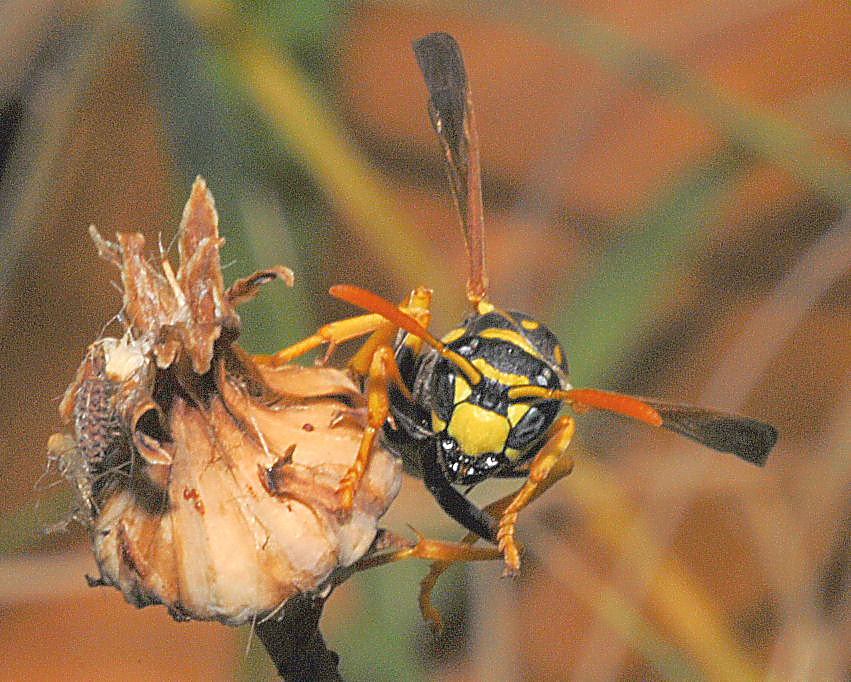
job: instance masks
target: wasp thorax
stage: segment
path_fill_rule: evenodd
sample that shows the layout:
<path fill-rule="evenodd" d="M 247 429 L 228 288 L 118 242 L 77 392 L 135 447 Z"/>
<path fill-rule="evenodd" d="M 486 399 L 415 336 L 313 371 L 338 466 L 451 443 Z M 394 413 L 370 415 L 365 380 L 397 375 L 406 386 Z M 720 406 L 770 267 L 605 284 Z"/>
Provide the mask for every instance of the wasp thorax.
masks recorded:
<path fill-rule="evenodd" d="M 120 268 L 124 292 L 125 333 L 121 339 L 102 339 L 91 346 L 61 404 L 61 414 L 71 429 L 50 439 L 50 456 L 79 493 L 80 509 L 75 516 L 90 528 L 101 577 L 92 583 L 117 587 L 136 607 L 164 603 L 175 618 L 215 619 L 236 625 L 272 612 L 293 595 L 321 590 L 336 569 L 350 565 L 368 550 L 376 534 L 378 520 L 399 490 L 400 463 L 379 448 L 374 451 L 349 515 L 343 517 L 335 488 L 355 458 L 363 432 L 365 405 L 357 386 L 343 373 L 330 368 L 260 367 L 233 343 L 240 329 L 235 306 L 255 295 L 261 285 L 276 278 L 292 279 L 286 268 L 271 268 L 224 288 L 219 263 L 217 217 L 212 197 L 200 177 L 195 183 L 180 226 L 180 265 L 174 273 L 166 261 L 156 270 L 143 253 L 144 240 L 140 234 L 120 233 L 113 244 L 91 229 L 100 254 Z"/>

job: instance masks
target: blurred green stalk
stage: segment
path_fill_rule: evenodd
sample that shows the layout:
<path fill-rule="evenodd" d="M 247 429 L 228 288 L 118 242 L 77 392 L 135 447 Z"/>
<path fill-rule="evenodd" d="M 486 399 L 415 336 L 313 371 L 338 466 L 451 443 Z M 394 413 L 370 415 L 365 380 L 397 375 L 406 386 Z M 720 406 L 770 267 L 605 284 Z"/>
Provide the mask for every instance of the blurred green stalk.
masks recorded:
<path fill-rule="evenodd" d="M 284 147 L 302 161 L 335 208 L 344 216 L 354 231 L 379 253 L 391 271 L 411 273 L 411 277 L 420 281 L 439 281 L 443 278 L 440 256 L 416 227 L 403 217 L 390 189 L 354 145 L 344 128 L 331 113 L 333 109 L 287 54 L 270 43 L 257 27 L 239 22 L 232 4 L 215 0 L 179 0 L 178 4 L 200 27 L 211 47 L 218 53 L 231 86 L 242 92 L 252 102 Z"/>

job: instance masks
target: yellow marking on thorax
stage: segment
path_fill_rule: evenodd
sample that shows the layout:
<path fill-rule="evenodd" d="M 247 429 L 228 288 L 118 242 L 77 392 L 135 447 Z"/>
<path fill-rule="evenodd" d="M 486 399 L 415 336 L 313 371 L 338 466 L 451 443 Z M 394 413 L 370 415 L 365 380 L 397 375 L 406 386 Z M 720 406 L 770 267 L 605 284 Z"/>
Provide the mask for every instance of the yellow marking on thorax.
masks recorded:
<path fill-rule="evenodd" d="M 532 331 L 536 330 L 540 325 L 540 323 L 534 320 L 528 319 L 523 319 L 520 323 L 523 328 L 527 330 Z"/>
<path fill-rule="evenodd" d="M 472 362 L 475 368 L 479 370 L 483 376 L 487 377 L 504 385 L 512 386 L 523 385 L 528 385 L 530 380 L 527 376 L 504 372 L 498 370 L 492 366 L 483 358 L 475 358 Z"/>
<path fill-rule="evenodd" d="M 441 419 L 436 413 L 437 412 L 432 411 L 432 428 L 435 432 L 439 432 L 443 431 L 446 427 L 446 422 Z"/>
<path fill-rule="evenodd" d="M 506 418 L 494 412 L 470 403 L 461 403 L 455 407 L 448 428 L 448 432 L 458 443 L 461 449 L 470 457 L 477 457 L 487 453 L 497 453 L 502 452 L 510 430 L 510 425 Z"/>
<path fill-rule="evenodd" d="M 556 345 L 553 351 L 554 360 L 558 365 L 562 364 L 563 357 L 561 347 L 560 345 Z"/>
<path fill-rule="evenodd" d="M 455 328 L 447 333 L 441 340 L 444 344 L 448 344 L 447 345 L 461 337 L 467 331 L 463 328 Z"/>
<path fill-rule="evenodd" d="M 481 332 L 479 336 L 483 338 L 488 338 L 500 340 L 510 343 L 519 347 L 528 353 L 538 358 L 542 358 L 540 354 L 529 342 L 523 335 L 513 330 L 494 328 L 490 328 Z"/>

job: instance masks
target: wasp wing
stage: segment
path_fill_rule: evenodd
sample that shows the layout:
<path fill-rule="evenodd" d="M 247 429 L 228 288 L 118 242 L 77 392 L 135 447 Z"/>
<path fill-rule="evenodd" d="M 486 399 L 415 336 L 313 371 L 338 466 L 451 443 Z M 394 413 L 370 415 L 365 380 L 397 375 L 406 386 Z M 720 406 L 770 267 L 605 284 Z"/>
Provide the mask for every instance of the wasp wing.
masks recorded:
<path fill-rule="evenodd" d="M 459 216 L 470 265 L 470 273 L 467 285 L 467 297 L 476 304 L 486 297 L 487 287 L 484 256 L 484 233 L 478 137 L 475 122 L 471 95 L 461 52 L 455 40 L 449 34 L 437 32 L 413 41 L 413 49 L 429 93 L 429 115 L 444 152 L 451 191 Z"/>
<path fill-rule="evenodd" d="M 763 466 L 778 437 L 778 431 L 769 424 L 738 414 L 721 412 L 693 406 L 666 402 L 640 396 L 638 399 L 656 410 L 662 420 L 662 427 L 683 435 L 718 451 L 731 453 L 750 463 Z"/>

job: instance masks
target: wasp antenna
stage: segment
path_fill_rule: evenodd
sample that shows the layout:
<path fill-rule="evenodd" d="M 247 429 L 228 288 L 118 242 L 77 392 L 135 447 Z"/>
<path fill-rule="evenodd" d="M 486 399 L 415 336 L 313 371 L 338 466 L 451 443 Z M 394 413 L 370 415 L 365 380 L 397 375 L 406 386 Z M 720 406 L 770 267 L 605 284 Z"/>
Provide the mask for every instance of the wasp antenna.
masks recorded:
<path fill-rule="evenodd" d="M 517 386 L 508 391 L 509 400 L 528 398 L 553 399 L 569 402 L 577 409 L 590 408 L 602 409 L 628 416 L 653 426 L 661 426 L 718 451 L 730 453 L 752 464 L 763 466 L 778 437 L 778 431 L 769 424 L 741 415 L 652 399 L 591 389 L 552 390 L 537 386 Z"/>
<path fill-rule="evenodd" d="M 641 399 L 622 394 L 591 389 L 548 389 L 538 386 L 519 386 L 508 390 L 508 396 L 510 400 L 529 398 L 551 399 L 564 401 L 570 403 L 578 411 L 589 408 L 602 409 L 624 415 L 643 422 L 653 426 L 663 426 L 663 420 L 654 408 Z"/>
<path fill-rule="evenodd" d="M 572 402 L 576 407 L 602 409 L 621 414 L 646 423 L 652 426 L 663 426 L 663 420 L 654 408 L 639 398 L 623 394 L 593 389 L 572 389 L 564 391 L 567 400 Z"/>
<path fill-rule="evenodd" d="M 663 426 L 663 420 L 654 408 L 641 399 L 622 394 L 592 389 L 576 389 L 558 390 L 548 389 L 538 386 L 519 386 L 509 390 L 508 395 L 510 400 L 522 398 L 534 398 L 562 400 L 570 403 L 578 410 L 589 408 L 602 409 L 624 415 L 646 423 L 652 426 Z"/>
<path fill-rule="evenodd" d="M 429 115 L 444 152 L 446 168 L 454 203 L 459 216 L 470 268 L 467 284 L 467 297 L 475 306 L 486 297 L 488 285 L 485 262 L 484 229 L 481 186 L 481 174 L 478 137 L 471 94 L 460 48 L 452 36 L 446 33 L 439 32 L 427 35 L 413 42 L 413 49 L 429 93 Z"/>
<path fill-rule="evenodd" d="M 471 362 L 448 347 L 429 332 L 413 318 L 388 301 L 362 288 L 352 285 L 333 285 L 328 292 L 333 296 L 371 312 L 380 315 L 398 327 L 417 337 L 436 350 L 445 358 L 457 366 L 465 375 L 472 385 L 478 384 L 481 380 L 481 373 L 473 366 Z"/>

